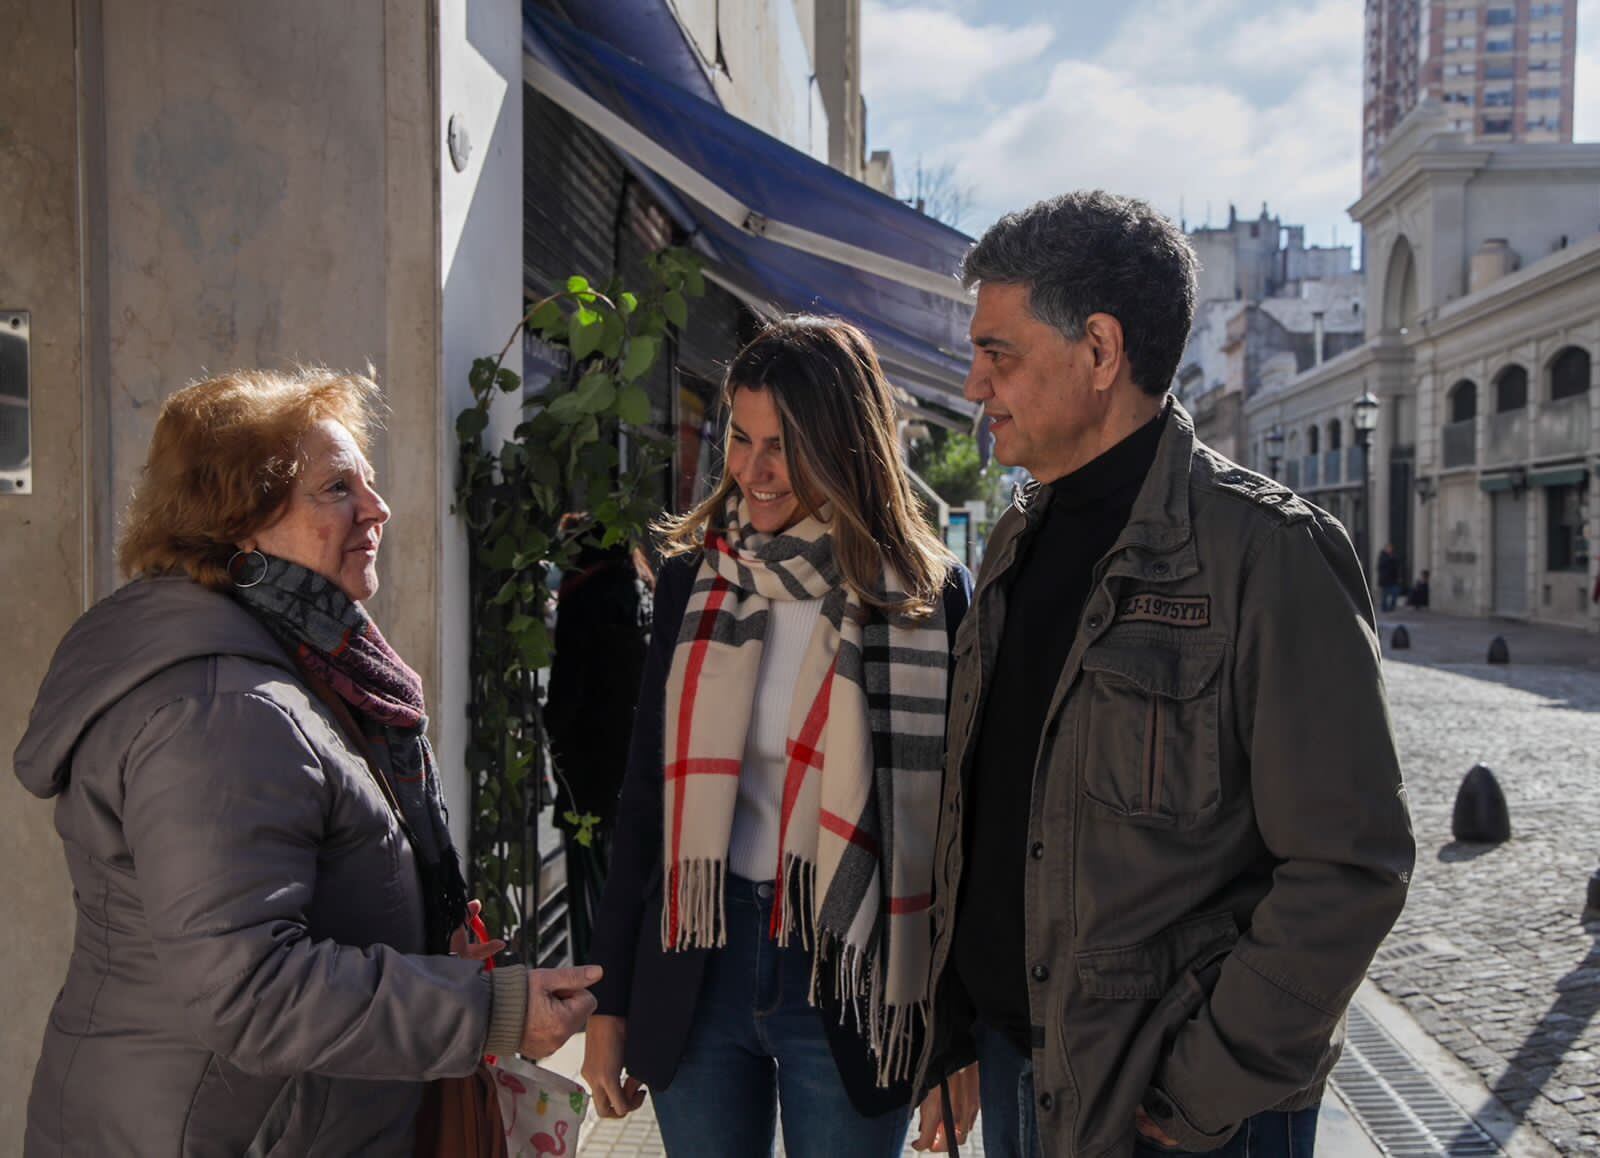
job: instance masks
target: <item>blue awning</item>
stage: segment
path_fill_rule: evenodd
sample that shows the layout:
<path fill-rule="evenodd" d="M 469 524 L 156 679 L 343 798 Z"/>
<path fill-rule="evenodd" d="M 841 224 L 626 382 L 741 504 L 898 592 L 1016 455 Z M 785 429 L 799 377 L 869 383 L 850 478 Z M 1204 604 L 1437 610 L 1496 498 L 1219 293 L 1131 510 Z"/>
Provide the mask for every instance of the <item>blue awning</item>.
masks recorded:
<path fill-rule="evenodd" d="M 780 310 L 834 313 L 860 326 L 873 340 L 892 380 L 913 396 L 963 416 L 973 411 L 960 395 L 968 364 L 967 330 L 972 308 L 955 277 L 971 239 L 760 131 L 703 97 L 663 79 L 635 60 L 532 5 L 525 7 L 524 70 L 526 82 L 572 113 L 678 194 L 666 202 L 713 261 L 713 273 L 751 302 Z"/>

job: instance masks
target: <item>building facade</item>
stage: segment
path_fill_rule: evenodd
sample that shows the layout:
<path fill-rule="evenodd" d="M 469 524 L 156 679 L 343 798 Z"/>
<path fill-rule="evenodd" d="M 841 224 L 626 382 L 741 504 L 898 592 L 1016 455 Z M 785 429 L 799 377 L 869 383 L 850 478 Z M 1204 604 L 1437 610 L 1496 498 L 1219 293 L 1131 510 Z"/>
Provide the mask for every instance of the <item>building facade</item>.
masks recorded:
<path fill-rule="evenodd" d="M 1433 606 L 1443 611 L 1600 628 L 1591 545 L 1600 529 L 1595 463 L 1600 454 L 1600 414 L 1592 403 L 1600 377 L 1600 145 L 1538 144 L 1487 146 L 1452 130 L 1448 112 L 1426 106 L 1414 112 L 1385 150 L 1384 177 L 1350 210 L 1367 236 L 1368 327 L 1365 344 L 1304 373 L 1278 378 L 1246 405 L 1248 461 L 1321 500 L 1367 542 L 1368 564 L 1385 541 L 1395 544 L 1408 579 L 1429 571 Z M 1351 403 L 1368 390 L 1380 400 L 1380 420 L 1372 442 L 1364 508 L 1361 455 L 1350 450 Z M 1343 451 L 1341 492 L 1333 502 L 1310 483 L 1307 470 L 1318 470 L 1324 486 L 1336 436 Z"/>
<path fill-rule="evenodd" d="M 1175 382 L 1176 392 L 1194 416 L 1199 436 L 1221 453 L 1238 458 L 1244 445 L 1244 403 L 1261 388 L 1265 375 L 1284 364 L 1301 371 L 1362 341 L 1365 325 L 1362 310 L 1363 282 L 1353 271 L 1352 250 L 1347 246 L 1305 246 L 1303 226 L 1286 226 L 1264 206 L 1258 219 L 1242 220 L 1230 205 L 1228 225 L 1187 231 L 1199 261 L 1196 317 Z"/>
<path fill-rule="evenodd" d="M 525 85 L 527 14 L 519 0 L 366 0 L 335 6 L 299 0 L 259 8 L 202 0 L 176 6 L 147 0 L 23 0 L 7 6 L 0 56 L 0 324 L 0 560 L 12 594 L 0 608 L 7 662 L 0 674 L 0 751 L 13 752 L 51 655 L 73 619 L 121 583 L 113 559 L 118 527 L 164 397 L 206 371 L 307 362 L 374 368 L 391 410 L 372 457 L 391 511 L 373 616 L 425 683 L 433 740 L 459 840 L 466 830 L 467 540 L 453 507 L 458 456 L 453 419 L 469 402 L 472 359 L 500 350 L 516 330 L 528 293 L 576 274 L 634 270 L 651 247 L 684 239 L 660 192 L 595 135 Z M 784 0 L 738 5 L 660 1 L 650 35 L 666 31 L 701 55 L 694 72 L 725 109 L 853 178 L 863 175 L 857 0 Z M 38 1044 L 73 940 L 73 899 L 51 810 L 0 775 L 0 869 L 19 920 L 0 955 L 8 981 L 0 997 L 0 1153 L 17 1153 Z M 736 348 L 749 307 L 716 284 L 675 339 L 657 380 L 659 421 L 688 420 L 678 403 L 716 377 Z M 662 502 L 682 501 L 679 483 L 709 468 L 696 445 L 677 462 Z M 550 3 L 540 9 L 604 24 L 617 5 Z M 641 28 L 647 4 L 611 24 L 619 39 Z M 494 429 L 508 434 L 518 420 L 517 399 L 507 397 Z M 25 378 L 10 359 L 20 333 L 29 337 Z"/>
<path fill-rule="evenodd" d="M 1366 0 L 1363 189 L 1370 187 L 1381 174 L 1380 156 L 1386 141 L 1412 109 L 1429 99 L 1446 108 L 1452 129 L 1484 143 L 1571 142 L 1573 130 L 1577 0 Z"/>

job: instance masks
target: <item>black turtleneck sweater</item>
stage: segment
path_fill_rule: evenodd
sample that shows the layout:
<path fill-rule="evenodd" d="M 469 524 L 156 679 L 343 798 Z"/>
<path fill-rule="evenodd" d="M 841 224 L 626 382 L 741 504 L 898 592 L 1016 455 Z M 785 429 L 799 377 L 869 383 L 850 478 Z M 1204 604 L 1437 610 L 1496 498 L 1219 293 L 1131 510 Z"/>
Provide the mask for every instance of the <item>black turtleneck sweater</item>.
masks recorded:
<path fill-rule="evenodd" d="M 1025 869 L 1036 760 L 1046 716 L 1089 595 L 1094 567 L 1110 550 L 1128 522 L 1132 506 L 1154 460 L 1165 417 L 1164 412 L 1089 463 L 1049 485 L 1039 525 L 1029 531 L 1007 579 L 1005 618 L 997 664 L 988 688 L 966 798 L 965 859 L 953 946 L 955 968 L 980 1020 L 1027 1052 L 1031 1041 L 1025 937 Z M 1051 834 L 1046 839 L 1066 839 L 1066 834 Z"/>

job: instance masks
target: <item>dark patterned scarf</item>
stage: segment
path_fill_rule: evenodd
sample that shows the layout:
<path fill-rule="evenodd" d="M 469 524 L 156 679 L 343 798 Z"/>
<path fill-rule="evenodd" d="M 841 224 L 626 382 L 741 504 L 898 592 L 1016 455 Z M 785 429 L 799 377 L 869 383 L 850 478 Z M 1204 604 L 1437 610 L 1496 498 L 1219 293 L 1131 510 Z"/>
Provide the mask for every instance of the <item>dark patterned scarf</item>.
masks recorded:
<path fill-rule="evenodd" d="M 362 605 L 320 574 L 277 557 L 267 556 L 268 566 L 260 583 L 232 591 L 236 599 L 260 619 L 302 666 L 331 688 L 347 705 L 371 743 L 382 743 L 388 755 L 388 769 L 375 764 L 399 808 L 401 823 L 415 851 L 423 888 L 428 952 L 447 953 L 450 935 L 466 918 L 466 887 L 449 831 L 435 763 L 427 737 L 424 697 L 420 679 L 388 644 Z"/>

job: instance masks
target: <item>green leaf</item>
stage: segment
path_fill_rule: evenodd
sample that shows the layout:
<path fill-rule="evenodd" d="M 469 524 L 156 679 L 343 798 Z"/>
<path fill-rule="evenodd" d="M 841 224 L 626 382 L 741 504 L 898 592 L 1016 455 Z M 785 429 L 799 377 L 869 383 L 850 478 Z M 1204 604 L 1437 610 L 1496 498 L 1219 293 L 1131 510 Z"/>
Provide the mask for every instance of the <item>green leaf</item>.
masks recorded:
<path fill-rule="evenodd" d="M 662 302 L 662 310 L 671 323 L 680 329 L 686 328 L 688 313 L 687 304 L 682 294 L 676 291 L 670 291 L 664 295 Z"/>
<path fill-rule="evenodd" d="M 623 292 L 618 299 L 620 308 L 622 314 L 627 315 L 631 314 L 637 309 L 638 301 L 637 296 L 630 292 Z"/>
<path fill-rule="evenodd" d="M 488 415 L 487 411 L 478 407 L 473 407 L 462 411 L 458 416 L 456 428 L 459 437 L 466 440 L 476 439 L 488 425 Z"/>
<path fill-rule="evenodd" d="M 706 286 L 704 276 L 698 268 L 692 267 L 685 271 L 685 292 L 690 296 L 698 298 L 705 294 Z"/>
<path fill-rule="evenodd" d="M 620 374 L 625 380 L 631 382 L 647 372 L 655 359 L 658 346 L 657 339 L 640 335 L 632 340 Z"/>
<path fill-rule="evenodd" d="M 570 392 L 561 395 L 553 400 L 547 408 L 546 413 L 557 419 L 564 425 L 569 425 L 580 417 L 583 413 L 582 403 L 576 392 Z"/>
<path fill-rule="evenodd" d="M 475 359 L 469 373 L 469 385 L 475 395 L 481 394 L 487 391 L 495 373 L 496 365 L 496 359 L 485 357 Z"/>
<path fill-rule="evenodd" d="M 558 300 L 550 299 L 537 306 L 528 316 L 527 325 L 541 332 L 561 327 L 565 320 Z"/>
<path fill-rule="evenodd" d="M 595 352 L 599 347 L 604 335 L 603 327 L 599 325 L 600 315 L 593 311 L 583 310 L 572 317 L 569 327 L 568 344 L 574 361 L 581 362 Z M 592 319 L 592 323 L 584 320 L 585 313 Z"/>
<path fill-rule="evenodd" d="M 650 397 L 645 389 L 637 385 L 631 384 L 623 388 L 617 401 L 616 410 L 618 416 L 623 422 L 636 426 L 646 425 L 650 421 L 651 411 Z"/>
<path fill-rule="evenodd" d="M 591 287 L 587 279 L 581 276 L 574 275 L 568 278 L 566 284 L 566 290 L 568 293 L 577 294 L 589 291 Z"/>
<path fill-rule="evenodd" d="M 622 315 L 613 311 L 606 311 L 603 322 L 603 336 L 600 348 L 601 353 L 607 360 L 614 360 L 618 357 L 627 338 L 627 328 Z"/>
<path fill-rule="evenodd" d="M 509 393 L 519 388 L 521 384 L 520 376 L 508 368 L 502 367 L 495 375 L 496 384 L 502 392 Z"/>
<path fill-rule="evenodd" d="M 586 414 L 598 414 L 612 405 L 616 398 L 616 388 L 609 374 L 602 371 L 590 373 L 583 378 L 574 392 L 580 409 Z"/>

